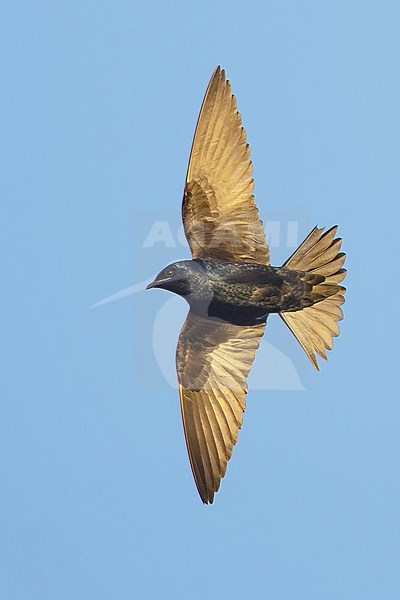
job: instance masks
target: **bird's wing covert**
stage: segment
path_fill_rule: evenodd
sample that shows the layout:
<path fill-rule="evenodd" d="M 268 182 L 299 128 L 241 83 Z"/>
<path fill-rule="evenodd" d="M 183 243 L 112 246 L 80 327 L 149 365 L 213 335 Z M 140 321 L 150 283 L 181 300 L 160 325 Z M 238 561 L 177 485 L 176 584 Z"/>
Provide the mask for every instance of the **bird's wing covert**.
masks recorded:
<path fill-rule="evenodd" d="M 265 329 L 265 324 L 245 327 L 198 316 L 190 311 L 180 334 L 177 350 L 177 368 L 182 416 L 187 447 L 194 478 L 203 503 L 211 503 L 224 475 L 241 427 L 247 389 L 246 380 Z"/>
<path fill-rule="evenodd" d="M 183 198 L 182 215 L 185 232 L 193 257 L 269 264 L 269 251 L 262 222 L 259 217 L 253 194 L 254 185 L 249 146 L 246 141 L 246 135 L 231 87 L 230 82 L 226 80 L 225 71 L 218 67 L 211 78 L 203 102 L 197 124 L 191 151 Z"/>

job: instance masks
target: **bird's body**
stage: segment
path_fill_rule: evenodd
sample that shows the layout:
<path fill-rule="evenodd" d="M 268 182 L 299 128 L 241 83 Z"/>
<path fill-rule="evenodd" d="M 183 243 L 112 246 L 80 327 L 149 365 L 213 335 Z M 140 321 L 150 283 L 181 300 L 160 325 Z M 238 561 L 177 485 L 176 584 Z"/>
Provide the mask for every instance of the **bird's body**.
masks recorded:
<path fill-rule="evenodd" d="M 252 167 L 249 148 L 230 84 L 226 79 L 225 72 L 218 67 L 211 78 L 201 109 L 193 142 L 185 184 L 182 212 L 185 233 L 192 253 L 192 260 L 177 262 L 163 269 L 149 287 L 163 288 L 184 297 L 189 304 L 189 312 L 179 337 L 176 360 L 181 408 L 188 454 L 197 487 L 203 503 L 212 503 L 241 428 L 247 390 L 246 380 L 265 329 L 268 315 L 277 312 L 291 330 L 317 369 L 317 354 L 326 359 L 326 349 L 332 349 L 333 338 L 339 334 L 338 322 L 343 316 L 341 308 L 345 290 L 340 284 L 347 273 L 343 267 L 345 256 L 340 250 L 341 239 L 336 237 L 336 225 L 324 233 L 324 228 L 315 227 L 291 257 L 280 267 L 271 267 L 269 250 L 253 194 Z"/>
<path fill-rule="evenodd" d="M 284 311 L 298 311 L 313 303 L 311 297 L 313 286 L 311 282 L 320 282 L 324 279 L 318 276 L 310 277 L 304 272 L 299 272 L 281 267 L 275 267 L 254 263 L 244 263 L 210 259 L 196 259 L 174 263 L 165 269 L 175 271 L 175 276 L 170 282 L 168 289 L 185 298 L 195 314 L 205 317 L 216 318 L 238 325 L 255 325 L 266 321 L 269 314 Z"/>

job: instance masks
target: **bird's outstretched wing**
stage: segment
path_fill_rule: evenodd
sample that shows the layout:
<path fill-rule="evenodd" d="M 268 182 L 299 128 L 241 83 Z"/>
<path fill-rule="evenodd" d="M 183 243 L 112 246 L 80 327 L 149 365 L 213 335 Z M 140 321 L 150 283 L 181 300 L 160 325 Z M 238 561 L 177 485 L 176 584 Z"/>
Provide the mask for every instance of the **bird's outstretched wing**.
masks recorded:
<path fill-rule="evenodd" d="M 179 384 L 182 416 L 189 457 L 195 481 L 203 503 L 213 503 L 214 493 L 219 489 L 221 478 L 225 475 L 227 463 L 230 458 L 241 427 L 247 389 L 246 380 L 265 329 L 265 323 L 260 325 L 245 327 L 198 316 L 190 311 L 180 334 L 177 350 L 177 369 Z"/>
<path fill-rule="evenodd" d="M 262 223 L 260 219 L 253 194 L 252 166 L 249 147 L 246 141 L 246 133 L 242 126 L 241 117 L 237 110 L 236 100 L 232 93 L 230 82 L 226 80 L 225 71 L 218 67 L 211 78 L 202 105 L 193 141 L 186 180 L 182 210 L 184 227 L 193 258 L 208 258 L 235 261 L 256 262 L 269 265 L 269 251 Z"/>

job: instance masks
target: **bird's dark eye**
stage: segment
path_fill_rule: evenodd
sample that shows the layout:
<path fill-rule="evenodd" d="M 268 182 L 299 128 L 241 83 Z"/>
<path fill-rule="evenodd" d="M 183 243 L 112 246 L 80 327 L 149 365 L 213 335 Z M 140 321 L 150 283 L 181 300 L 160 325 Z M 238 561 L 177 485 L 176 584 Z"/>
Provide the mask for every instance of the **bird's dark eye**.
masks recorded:
<path fill-rule="evenodd" d="M 174 270 L 173 268 L 169 268 L 168 270 L 167 268 L 166 275 L 168 276 L 172 276 L 174 274 Z"/>

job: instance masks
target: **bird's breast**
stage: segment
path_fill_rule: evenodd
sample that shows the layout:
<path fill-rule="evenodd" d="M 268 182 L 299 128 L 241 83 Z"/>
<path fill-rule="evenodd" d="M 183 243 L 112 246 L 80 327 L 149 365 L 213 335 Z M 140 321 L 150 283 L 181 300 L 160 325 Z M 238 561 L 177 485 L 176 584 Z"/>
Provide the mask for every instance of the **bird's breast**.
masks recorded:
<path fill-rule="evenodd" d="M 290 272 L 284 269 L 249 263 L 229 263 L 222 261 L 202 261 L 204 270 L 207 275 L 209 295 L 206 299 L 203 295 L 200 301 L 195 302 L 194 310 L 202 315 L 220 319 L 234 323 L 246 325 L 257 324 L 267 319 L 268 314 L 295 308 L 298 302 L 297 277 L 294 271 Z"/>

